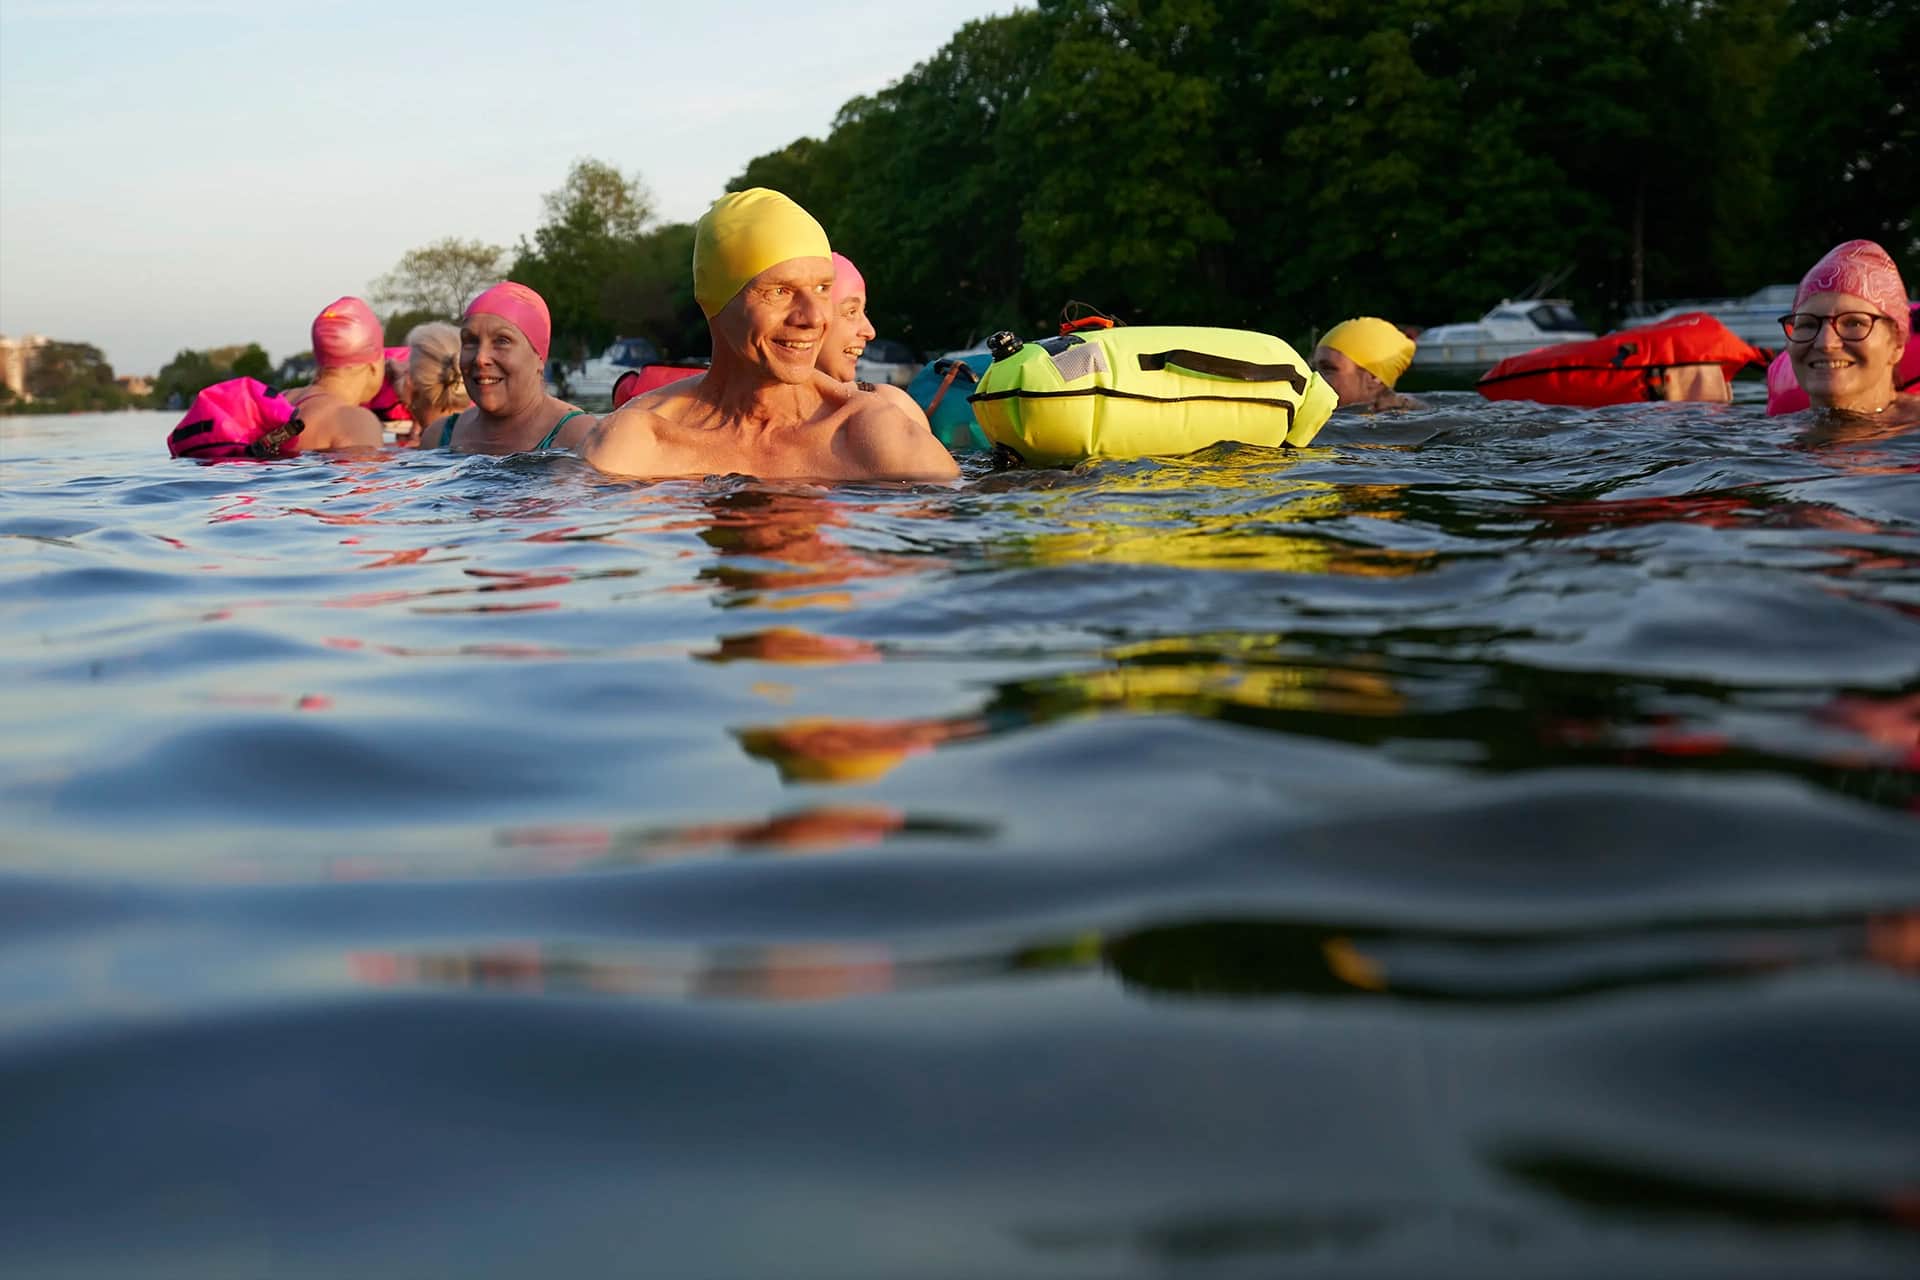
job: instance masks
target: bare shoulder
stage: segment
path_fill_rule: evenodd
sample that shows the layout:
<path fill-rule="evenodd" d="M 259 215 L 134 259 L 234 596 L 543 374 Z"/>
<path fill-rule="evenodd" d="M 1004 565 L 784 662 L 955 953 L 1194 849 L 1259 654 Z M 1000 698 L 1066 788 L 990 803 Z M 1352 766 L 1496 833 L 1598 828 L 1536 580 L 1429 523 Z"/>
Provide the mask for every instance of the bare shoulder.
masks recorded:
<path fill-rule="evenodd" d="M 960 474 L 952 456 L 932 433 L 924 413 L 900 388 L 850 383 L 852 389 L 841 434 L 847 459 L 875 477 L 918 480 L 951 480 Z"/>
<path fill-rule="evenodd" d="M 925 430 L 931 432 L 931 427 L 925 412 L 904 390 L 897 386 L 883 384 L 875 386 L 875 393 L 882 402 L 892 405 Z"/>
<path fill-rule="evenodd" d="M 468 409 L 434 419 L 421 429 L 418 436 L 418 448 L 437 448 L 445 444 L 449 447 L 453 433 L 463 422 L 468 421 L 473 409 Z"/>
<path fill-rule="evenodd" d="M 566 402 L 557 402 L 560 407 L 560 426 L 552 445 L 557 448 L 577 449 L 601 421 L 594 415 Z"/>
<path fill-rule="evenodd" d="M 302 447 L 307 450 L 377 447 L 384 443 L 384 426 L 375 415 L 361 406 L 348 404 L 330 395 L 321 394 L 302 397 L 300 415 L 305 427 L 302 436 Z"/>
<path fill-rule="evenodd" d="M 602 418 L 582 432 L 578 443 L 573 446 L 581 457 L 597 469 L 607 473 L 625 475 L 646 475 L 648 463 L 658 454 L 660 432 L 666 421 L 637 398 Z"/>

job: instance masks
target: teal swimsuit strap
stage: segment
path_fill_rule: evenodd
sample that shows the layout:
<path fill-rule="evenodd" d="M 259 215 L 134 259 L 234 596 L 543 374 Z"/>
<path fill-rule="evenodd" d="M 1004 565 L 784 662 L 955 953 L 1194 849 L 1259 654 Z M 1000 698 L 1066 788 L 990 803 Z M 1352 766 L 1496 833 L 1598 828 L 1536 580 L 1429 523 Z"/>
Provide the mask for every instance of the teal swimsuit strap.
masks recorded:
<path fill-rule="evenodd" d="M 583 415 L 584 410 L 574 409 L 561 418 L 540 442 L 535 447 L 535 451 L 548 449 L 563 426 L 574 417 Z"/>
<path fill-rule="evenodd" d="M 453 432 L 458 419 L 458 414 L 450 416 L 443 420 L 443 430 L 439 447 L 444 448 L 450 448 Z"/>

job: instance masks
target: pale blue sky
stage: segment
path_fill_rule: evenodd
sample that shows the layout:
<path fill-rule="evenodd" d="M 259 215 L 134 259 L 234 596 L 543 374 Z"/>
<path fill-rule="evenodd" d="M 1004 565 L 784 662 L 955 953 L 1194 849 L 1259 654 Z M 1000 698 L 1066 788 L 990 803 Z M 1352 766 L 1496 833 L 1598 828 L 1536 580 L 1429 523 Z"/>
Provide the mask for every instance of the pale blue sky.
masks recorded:
<path fill-rule="evenodd" d="M 259 340 L 275 358 L 305 348 L 310 317 L 336 295 L 362 292 L 408 249 L 450 235 L 510 245 L 540 222 L 540 195 L 559 186 L 574 159 L 590 156 L 642 175 L 667 220 L 693 219 L 751 159 L 804 135 L 823 136 L 842 102 L 888 85 L 942 47 L 966 20 L 1022 7 L 1018 0 L 955 0 L 639 3 L 361 2 L 290 4 L 269 0 L 0 0 L 0 334 L 37 333 L 100 345 L 120 373 L 152 373 L 179 349 Z"/>

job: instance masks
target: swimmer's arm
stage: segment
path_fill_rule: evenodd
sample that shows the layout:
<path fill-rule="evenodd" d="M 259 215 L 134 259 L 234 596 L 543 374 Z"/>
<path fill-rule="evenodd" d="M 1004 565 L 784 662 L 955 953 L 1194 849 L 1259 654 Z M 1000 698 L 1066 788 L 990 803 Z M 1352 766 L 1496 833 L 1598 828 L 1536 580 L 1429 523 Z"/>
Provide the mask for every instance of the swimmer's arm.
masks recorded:
<path fill-rule="evenodd" d="M 952 456 L 925 424 L 924 413 L 915 420 L 882 395 L 849 419 L 845 433 L 848 459 L 872 478 L 918 481 L 948 481 L 958 478 L 959 470 Z M 885 388 L 903 396 L 897 388 Z"/>
<path fill-rule="evenodd" d="M 925 411 L 902 389 L 896 386 L 883 384 L 876 386 L 875 391 L 882 401 L 895 407 L 910 418 L 922 429 L 931 434 L 932 429 Z"/>
<path fill-rule="evenodd" d="M 577 454 L 598 470 L 611 475 L 646 476 L 647 461 L 654 451 L 655 434 L 654 415 L 632 401 L 588 428 L 575 448 Z"/>

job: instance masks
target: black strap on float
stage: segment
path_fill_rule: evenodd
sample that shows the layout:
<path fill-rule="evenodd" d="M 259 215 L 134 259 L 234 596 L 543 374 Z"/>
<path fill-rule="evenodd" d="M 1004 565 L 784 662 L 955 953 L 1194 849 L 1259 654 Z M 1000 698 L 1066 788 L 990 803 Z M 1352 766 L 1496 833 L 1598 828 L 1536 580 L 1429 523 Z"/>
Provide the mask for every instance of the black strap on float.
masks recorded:
<path fill-rule="evenodd" d="M 1170 366 L 1202 374 L 1248 382 L 1286 382 L 1298 393 L 1305 393 L 1307 377 L 1295 366 L 1284 364 L 1262 364 L 1185 349 L 1174 349 L 1157 353 L 1143 353 L 1138 356 L 1139 367 L 1145 372 L 1160 371 Z"/>
<path fill-rule="evenodd" d="M 246 452 L 249 457 L 265 459 L 278 456 L 283 445 L 304 431 L 305 425 L 302 419 L 295 415 L 290 421 L 267 432 L 247 446 Z"/>
<path fill-rule="evenodd" d="M 1282 399 L 1204 394 L 1172 396 L 1158 396 L 1112 388 L 1094 386 L 1082 389 L 1047 391 L 1034 391 L 1019 388 L 986 393 L 975 393 L 967 397 L 972 404 L 1012 399 L 1027 400 L 1063 399 L 1097 397 L 1132 400 L 1161 404 L 1204 402 L 1240 405 L 1257 405 L 1280 409 L 1287 413 L 1290 429 L 1296 412 L 1296 404 Z"/>

